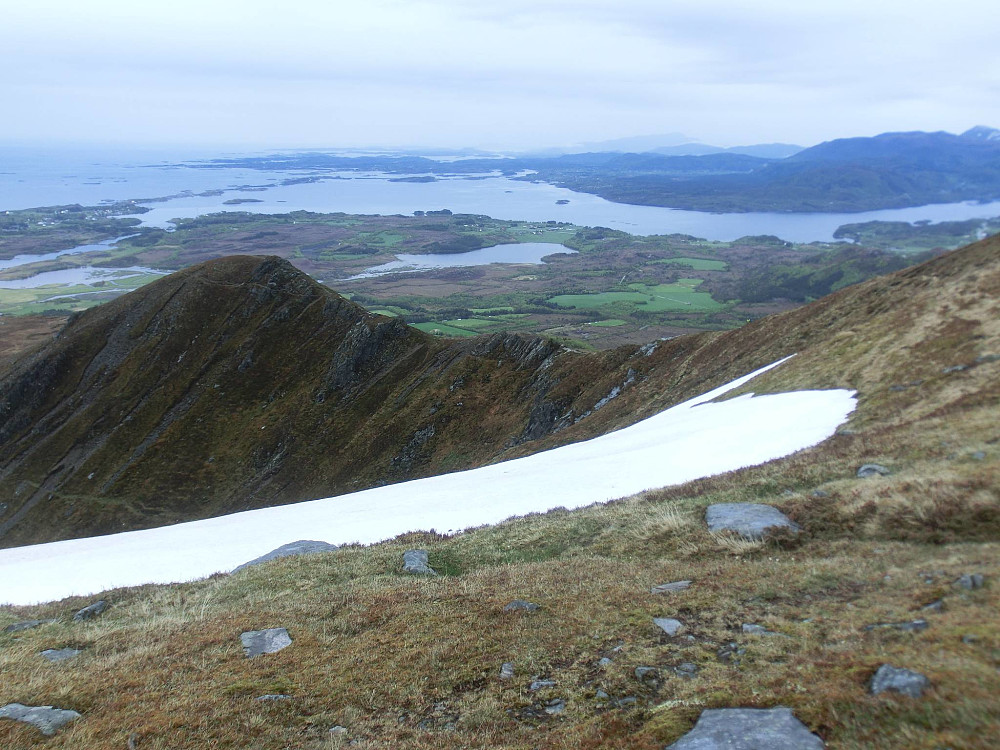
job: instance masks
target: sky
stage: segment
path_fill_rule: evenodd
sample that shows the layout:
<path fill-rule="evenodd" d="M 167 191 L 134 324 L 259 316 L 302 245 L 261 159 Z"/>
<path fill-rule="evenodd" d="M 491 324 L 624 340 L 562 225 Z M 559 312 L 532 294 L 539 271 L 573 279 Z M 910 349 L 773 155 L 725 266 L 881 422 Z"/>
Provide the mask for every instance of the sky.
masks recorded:
<path fill-rule="evenodd" d="M 1000 57 L 995 50 L 1000 8 L 996 0 L 662 0 L 501 0 L 177 0 L 155 3 L 115 0 L 36 0 L 5 4 L 0 25 L 0 145 L 57 142 L 246 148 L 476 148 L 515 151 L 645 135 L 682 133 L 693 140 L 725 146 L 781 141 L 808 146 L 828 139 L 902 130 L 964 130 L 979 123 L 1000 127 Z"/>

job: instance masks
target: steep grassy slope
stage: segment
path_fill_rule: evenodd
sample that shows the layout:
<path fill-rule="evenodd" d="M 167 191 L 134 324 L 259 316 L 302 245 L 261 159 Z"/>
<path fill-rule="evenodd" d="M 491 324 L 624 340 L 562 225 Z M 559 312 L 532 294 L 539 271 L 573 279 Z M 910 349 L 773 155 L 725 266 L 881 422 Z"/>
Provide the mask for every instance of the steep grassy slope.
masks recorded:
<path fill-rule="evenodd" d="M 832 748 L 992 748 L 1000 735 L 997 610 L 1000 605 L 1000 420 L 1000 241 L 993 239 L 734 332 L 663 342 L 653 355 L 674 379 L 640 379 L 613 402 L 622 409 L 593 414 L 605 429 L 699 388 L 694 383 L 732 376 L 796 350 L 799 356 L 753 383 L 753 390 L 845 386 L 858 389 L 860 405 L 848 428 L 816 448 L 758 467 L 574 512 L 557 511 L 447 537 L 419 532 L 389 543 L 278 562 L 189 584 L 108 591 L 111 610 L 90 625 L 69 622 L 84 599 L 0 611 L 0 625 L 28 618 L 59 617 L 58 623 L 0 637 L 0 705 L 14 701 L 80 710 L 84 717 L 48 740 L 31 728 L 0 721 L 0 746 L 71 748 L 152 748 L 334 748 L 582 747 L 661 748 L 688 730 L 704 707 L 787 705 Z M 752 543 L 706 531 L 703 508 L 712 502 L 767 502 L 782 508 L 805 528 L 799 537 Z M 933 683 L 923 699 L 866 694 L 868 679 L 883 662 L 920 671 Z M 295 643 L 278 654 L 245 660 L 238 641 L 241 631 L 286 626 Z M 413 578 L 400 572 L 403 549 L 426 547 L 441 578 Z M 84 649 L 77 660 L 50 666 L 36 652 L 67 646 Z M 665 636 L 651 622 L 659 616 L 678 617 L 686 628 L 676 639 Z M 888 466 L 891 476 L 859 480 L 855 470 L 869 460 Z M 650 586 L 683 579 L 694 581 L 687 591 L 651 595 Z M 503 612 L 504 605 L 517 597 L 542 605 L 536 613 Z M 985 587 L 970 590 L 953 585 L 960 575 L 984 574 Z M 920 632 L 866 626 L 926 619 Z M 759 623 L 782 636 L 744 635 L 742 623 Z M 639 666 L 656 667 L 656 679 L 636 679 Z M 514 662 L 514 678 L 499 679 L 501 663 Z M 288 694 L 287 701 L 258 702 L 267 692 Z M 536 676 L 555 683 L 532 691 Z"/>

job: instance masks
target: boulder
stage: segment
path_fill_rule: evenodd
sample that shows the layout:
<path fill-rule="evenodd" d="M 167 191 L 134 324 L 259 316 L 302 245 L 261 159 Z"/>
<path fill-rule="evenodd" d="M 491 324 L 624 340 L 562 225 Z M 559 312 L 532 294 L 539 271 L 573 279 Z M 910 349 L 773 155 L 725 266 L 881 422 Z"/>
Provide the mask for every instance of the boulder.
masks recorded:
<path fill-rule="evenodd" d="M 887 476 L 891 474 L 891 471 L 886 467 L 879 464 L 871 463 L 863 465 L 857 470 L 857 478 L 870 478 L 876 476 Z"/>
<path fill-rule="evenodd" d="M 706 510 L 706 522 L 711 532 L 733 531 L 748 539 L 761 540 L 774 529 L 788 529 L 797 533 L 802 529 L 776 508 L 762 504 L 726 503 L 710 505 Z"/>
<path fill-rule="evenodd" d="M 77 711 L 60 709 L 49 706 L 35 707 L 14 703 L 0 707 L 0 718 L 6 718 L 30 724 L 36 727 L 44 734 L 48 736 L 54 735 L 56 731 L 66 724 L 82 716 Z"/>
<path fill-rule="evenodd" d="M 688 580 L 682 580 L 658 585 L 651 588 L 651 593 L 655 594 L 670 593 L 685 590 L 690 587 L 692 581 Z"/>
<path fill-rule="evenodd" d="M 49 624 L 57 622 L 57 619 L 53 618 L 54 619 L 33 620 L 23 621 L 9 625 L 4 628 L 4 633 L 11 633 L 31 629 L 45 624 Z"/>
<path fill-rule="evenodd" d="M 234 573 L 248 567 L 260 564 L 268 561 L 285 557 L 313 554 L 335 550 L 337 546 L 321 541 L 299 540 L 281 546 L 263 555 L 236 567 L 231 571 Z"/>
<path fill-rule="evenodd" d="M 676 619 L 663 617 L 665 618 L 654 618 L 653 621 L 656 626 L 660 628 L 663 632 L 672 637 L 678 634 L 683 628 L 683 623 Z"/>
<path fill-rule="evenodd" d="M 515 675 L 515 668 L 513 662 L 504 662 L 501 667 L 499 677 L 505 680 L 512 679 Z"/>
<path fill-rule="evenodd" d="M 48 649 L 41 651 L 39 655 L 51 662 L 62 662 L 73 658 L 80 654 L 81 650 L 70 648 L 65 648 L 61 649 Z"/>
<path fill-rule="evenodd" d="M 271 628 L 265 630 L 245 632 L 241 634 L 241 640 L 246 657 L 251 658 L 265 654 L 275 653 L 291 645 L 293 641 L 285 628 Z"/>
<path fill-rule="evenodd" d="M 693 729 L 670 746 L 667 750 L 762 750 L 822 750 L 825 746 L 822 740 L 797 719 L 789 708 L 780 707 L 769 709 L 734 708 L 720 709 L 708 709 L 702 712 Z"/>
<path fill-rule="evenodd" d="M 74 614 L 73 620 L 79 622 L 89 620 L 102 614 L 109 606 L 105 600 L 100 600 L 83 608 Z"/>
<path fill-rule="evenodd" d="M 955 581 L 955 586 L 969 590 L 977 589 L 982 587 L 984 583 L 984 576 L 981 574 L 964 574 Z"/>
<path fill-rule="evenodd" d="M 897 668 L 887 664 L 882 664 L 870 680 L 869 691 L 872 695 L 877 695 L 883 692 L 890 691 L 897 692 L 915 698 L 920 698 L 924 690 L 930 686 L 930 681 L 922 674 L 903 668 Z"/>
<path fill-rule="evenodd" d="M 427 550 L 407 550 L 403 556 L 403 571 L 409 573 L 413 574 L 434 575 L 439 575 L 428 564 L 429 557 Z"/>

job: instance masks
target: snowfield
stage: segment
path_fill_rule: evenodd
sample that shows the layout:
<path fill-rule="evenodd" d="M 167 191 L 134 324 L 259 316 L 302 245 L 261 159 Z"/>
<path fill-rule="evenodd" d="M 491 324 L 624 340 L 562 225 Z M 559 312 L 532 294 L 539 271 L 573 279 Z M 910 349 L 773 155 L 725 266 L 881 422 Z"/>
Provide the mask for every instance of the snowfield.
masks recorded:
<path fill-rule="evenodd" d="M 0 550 L 0 603 L 30 604 L 132 585 L 188 581 L 231 569 L 287 543 L 302 539 L 319 540 L 334 544 L 379 542 L 413 530 L 457 531 L 555 507 L 576 508 L 761 463 L 813 446 L 830 436 L 856 407 L 855 393 L 843 390 L 806 391 L 760 396 L 745 395 L 719 403 L 709 402 L 785 361 L 780 361 L 636 424 L 601 437 L 490 466 L 322 499 L 147 530 Z"/>

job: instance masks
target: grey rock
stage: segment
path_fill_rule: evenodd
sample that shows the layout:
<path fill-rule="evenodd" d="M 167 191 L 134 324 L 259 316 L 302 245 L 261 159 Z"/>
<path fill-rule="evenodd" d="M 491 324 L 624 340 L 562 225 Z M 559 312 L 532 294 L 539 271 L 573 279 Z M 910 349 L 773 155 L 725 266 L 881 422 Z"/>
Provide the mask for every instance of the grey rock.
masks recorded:
<path fill-rule="evenodd" d="M 693 729 L 676 742 L 669 746 L 668 750 L 774 750 L 822 750 L 825 746 L 823 741 L 798 720 L 789 708 L 779 707 L 770 709 L 733 708 L 721 709 L 708 709 L 702 712 Z"/>
<path fill-rule="evenodd" d="M 595 694 L 595 699 L 604 701 L 609 699 L 610 695 L 602 689 L 598 689 Z"/>
<path fill-rule="evenodd" d="M 288 700 L 292 699 L 292 695 L 282 694 L 267 694 L 259 696 L 254 700 L 261 702 L 268 702 Z"/>
<path fill-rule="evenodd" d="M 535 611 L 539 609 L 539 605 L 525 600 L 514 600 L 504 606 L 503 611 L 507 612 L 516 611 Z"/>
<path fill-rule="evenodd" d="M 549 702 L 544 709 L 547 714 L 552 715 L 556 715 L 560 714 L 565 710 L 566 706 L 565 700 L 560 699 L 556 699 Z"/>
<path fill-rule="evenodd" d="M 980 364 L 989 363 L 1000 361 L 1000 355 L 996 354 L 985 354 L 976 357 L 975 362 L 976 364 Z"/>
<path fill-rule="evenodd" d="M 802 528 L 793 522 L 779 510 L 769 505 L 761 504 L 727 503 L 710 505 L 706 511 L 706 522 L 710 531 L 716 532 L 725 531 L 733 531 L 748 539 L 758 540 L 764 538 L 771 530 L 785 528 L 797 533 Z"/>
<path fill-rule="evenodd" d="M 320 541 L 300 540 L 283 545 L 259 557 L 238 566 L 231 571 L 234 573 L 251 566 L 257 565 L 268 561 L 285 557 L 313 554 L 335 550 L 337 546 Z"/>
<path fill-rule="evenodd" d="M 956 580 L 954 585 L 958 586 L 958 587 L 970 590 L 981 588 L 984 583 L 984 576 L 980 574 L 965 574 Z"/>
<path fill-rule="evenodd" d="M 930 681 L 922 674 L 902 668 L 897 668 L 887 664 L 882 664 L 870 680 L 869 691 L 872 695 L 877 695 L 883 692 L 890 691 L 897 692 L 915 698 L 920 698 L 926 688 L 930 687 Z"/>
<path fill-rule="evenodd" d="M 539 680 L 534 680 L 529 687 L 529 691 L 535 692 L 542 689 L 556 686 L 556 681 L 549 679 L 541 679 Z"/>
<path fill-rule="evenodd" d="M 104 600 L 100 600 L 74 613 L 73 621 L 83 621 L 91 619 L 100 615 L 109 607 L 108 603 Z"/>
<path fill-rule="evenodd" d="M 729 663 L 735 665 L 739 664 L 740 660 L 739 658 L 746 653 L 746 648 L 739 646 L 736 642 L 731 642 L 720 647 L 717 652 L 717 657 L 720 662 L 725 663 Z"/>
<path fill-rule="evenodd" d="M 764 627 L 758 624 L 748 623 L 742 623 L 742 632 L 745 634 L 761 635 L 766 634 L 770 634 L 773 632 L 768 630 Z"/>
<path fill-rule="evenodd" d="M 887 467 L 873 463 L 869 463 L 861 466 L 857 471 L 857 478 L 868 478 L 876 476 L 887 476 L 891 474 L 891 472 Z"/>
<path fill-rule="evenodd" d="M 977 636 L 971 634 L 963 635 L 961 639 L 963 644 L 970 645 L 975 644 L 979 640 Z"/>
<path fill-rule="evenodd" d="M 39 655 L 53 663 L 65 661 L 73 658 L 81 653 L 81 650 L 70 648 L 65 648 L 61 649 L 49 649 L 41 651 Z"/>
<path fill-rule="evenodd" d="M 684 627 L 680 621 L 672 618 L 654 618 L 653 620 L 654 624 L 666 633 L 667 635 L 672 637 L 678 634 Z"/>
<path fill-rule="evenodd" d="M 921 607 L 921 611 L 939 612 L 943 611 L 944 607 L 944 602 L 940 599 L 935 601 Z"/>
<path fill-rule="evenodd" d="M 641 682 L 656 682 L 660 676 L 657 668 L 648 666 L 639 666 L 634 671 L 635 678 Z"/>
<path fill-rule="evenodd" d="M 53 618 L 54 619 L 33 620 L 23 621 L 9 625 L 4 628 L 4 633 L 11 633 L 31 629 L 45 624 L 49 624 L 57 622 L 57 619 Z"/>
<path fill-rule="evenodd" d="M 960 364 L 943 368 L 942 373 L 947 374 L 964 371 L 968 369 L 968 365 Z"/>
<path fill-rule="evenodd" d="M 66 724 L 76 719 L 81 718 L 81 714 L 75 711 L 55 708 L 51 706 L 32 707 L 14 703 L 0 707 L 0 718 L 6 718 L 30 724 L 37 728 L 44 734 L 48 736 L 54 735 L 56 731 Z"/>
<path fill-rule="evenodd" d="M 499 676 L 501 680 L 502 679 L 512 679 L 515 675 L 515 670 L 513 662 L 506 662 L 502 664 Z"/>
<path fill-rule="evenodd" d="M 689 588 L 692 582 L 689 580 L 685 580 L 662 584 L 652 587 L 651 593 L 656 594 L 668 593 L 685 590 Z"/>
<path fill-rule="evenodd" d="M 829 493 L 826 491 L 820 489 L 816 489 L 810 493 L 812 497 L 817 498 L 825 498 L 829 497 Z"/>
<path fill-rule="evenodd" d="M 616 701 L 616 704 L 621 708 L 626 708 L 634 706 L 639 702 L 636 696 L 626 696 Z"/>
<path fill-rule="evenodd" d="M 428 564 L 428 552 L 425 550 L 407 550 L 403 556 L 403 568 L 404 572 L 415 574 L 432 575 L 439 575 Z"/>
<path fill-rule="evenodd" d="M 984 451 L 977 451 L 971 454 L 971 458 L 975 460 L 981 461 L 985 459 L 986 455 Z"/>
<path fill-rule="evenodd" d="M 687 662 L 677 665 L 679 666 L 674 667 L 672 671 L 679 676 L 690 679 L 696 676 L 699 670 L 696 664 L 688 662 Z"/>
<path fill-rule="evenodd" d="M 613 660 L 607 657 L 603 657 L 598 660 L 597 664 L 601 667 L 606 667 L 611 665 L 614 663 Z"/>
<path fill-rule="evenodd" d="M 264 630 L 244 632 L 240 635 L 245 654 L 249 658 L 265 654 L 275 653 L 291 645 L 293 641 L 285 628 L 272 628 Z"/>
<path fill-rule="evenodd" d="M 348 729 L 340 725 L 336 725 L 328 730 L 328 733 L 332 735 L 344 735 L 348 733 Z"/>

